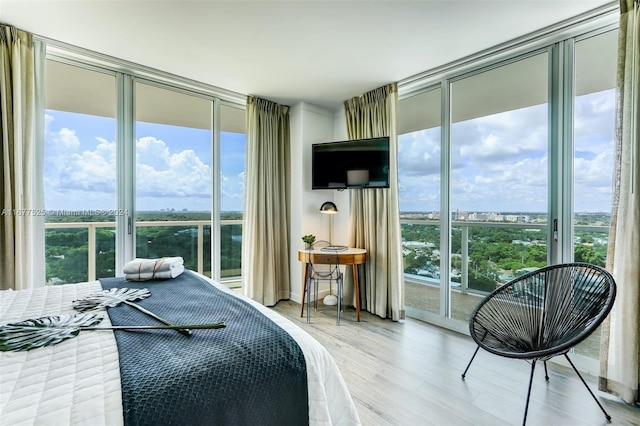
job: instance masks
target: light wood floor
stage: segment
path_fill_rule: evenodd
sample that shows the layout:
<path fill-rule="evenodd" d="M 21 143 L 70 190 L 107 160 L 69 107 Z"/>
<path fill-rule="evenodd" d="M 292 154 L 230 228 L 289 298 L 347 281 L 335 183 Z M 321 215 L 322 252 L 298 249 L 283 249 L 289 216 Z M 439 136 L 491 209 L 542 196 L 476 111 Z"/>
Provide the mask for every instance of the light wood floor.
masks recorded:
<path fill-rule="evenodd" d="M 394 322 L 363 312 L 360 323 L 355 321 L 355 310 L 349 309 L 343 313 L 341 326 L 335 324 L 335 307 L 320 306 L 317 312 L 312 311 L 311 325 L 306 323 L 306 318 L 300 318 L 300 305 L 290 301 L 281 301 L 273 309 L 294 321 L 324 345 L 333 356 L 341 371 L 357 407 L 364 426 L 383 425 L 521 425 L 531 365 L 524 361 L 505 359 L 480 350 L 464 381 L 460 376 L 476 347 L 470 337 L 411 319 L 401 322 Z M 550 382 L 545 382 L 543 365 L 539 363 L 536 368 L 527 424 L 531 426 L 540 425 L 608 425 L 604 416 L 574 372 L 569 368 L 549 363 Z M 597 391 L 596 378 L 586 375 L 586 380 L 612 418 L 611 425 L 640 425 L 640 409 Z"/>

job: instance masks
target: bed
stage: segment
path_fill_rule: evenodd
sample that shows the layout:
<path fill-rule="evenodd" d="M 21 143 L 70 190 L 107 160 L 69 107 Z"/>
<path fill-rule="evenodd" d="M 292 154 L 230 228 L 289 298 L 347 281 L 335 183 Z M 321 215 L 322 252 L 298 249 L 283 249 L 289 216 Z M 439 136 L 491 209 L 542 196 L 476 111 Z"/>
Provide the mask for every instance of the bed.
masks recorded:
<path fill-rule="evenodd" d="M 355 406 L 334 360 L 322 345 L 293 323 L 277 313 L 195 272 L 186 271 L 177 278 L 133 283 L 120 278 L 18 291 L 0 291 L 0 325 L 52 315 L 77 314 L 71 303 L 107 288 L 147 288 L 152 296 L 136 303 L 165 318 L 181 324 L 224 321 L 226 328 L 206 330 L 192 330 L 192 336 L 184 336 L 175 330 L 111 331 L 81 331 L 78 336 L 54 345 L 23 351 L 0 352 L 0 424 L 88 425 L 171 424 L 268 424 L 355 425 L 360 423 Z M 110 309 L 98 326 L 105 327 L 118 323 L 159 324 L 154 319 L 124 304 Z M 189 314 L 195 305 L 199 306 L 197 313 Z"/>

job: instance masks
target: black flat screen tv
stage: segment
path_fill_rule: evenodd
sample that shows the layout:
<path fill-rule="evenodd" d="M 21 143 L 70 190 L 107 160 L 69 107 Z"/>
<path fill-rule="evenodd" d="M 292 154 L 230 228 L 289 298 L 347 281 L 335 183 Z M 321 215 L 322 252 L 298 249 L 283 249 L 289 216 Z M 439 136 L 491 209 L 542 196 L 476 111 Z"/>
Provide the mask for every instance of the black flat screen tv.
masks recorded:
<path fill-rule="evenodd" d="M 374 138 L 312 144 L 312 189 L 333 189 L 362 188 L 389 188 L 389 137 Z"/>

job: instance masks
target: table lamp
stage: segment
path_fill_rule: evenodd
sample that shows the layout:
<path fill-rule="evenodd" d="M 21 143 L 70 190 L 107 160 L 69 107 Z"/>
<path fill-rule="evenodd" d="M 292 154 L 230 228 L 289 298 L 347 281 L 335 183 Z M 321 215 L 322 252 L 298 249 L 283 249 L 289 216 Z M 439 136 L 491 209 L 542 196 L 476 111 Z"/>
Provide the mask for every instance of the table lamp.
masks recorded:
<path fill-rule="evenodd" d="M 322 204 L 320 208 L 320 212 L 326 214 L 330 215 L 329 220 L 329 226 L 330 234 L 329 243 L 333 245 L 332 239 L 333 235 L 332 234 L 332 215 L 337 214 L 338 212 L 337 206 L 333 202 L 327 201 Z"/>
<path fill-rule="evenodd" d="M 342 251 L 347 250 L 347 246 L 341 245 L 334 245 L 332 241 L 333 241 L 333 231 L 332 218 L 330 215 L 329 222 L 330 230 L 330 234 L 329 245 L 322 248 L 322 250 L 331 251 Z M 336 206 L 333 202 L 326 202 L 321 205 L 320 212 L 331 215 L 338 213 L 338 210 Z"/>
<path fill-rule="evenodd" d="M 329 241 L 331 245 L 332 243 L 333 232 L 332 227 L 332 219 L 333 215 L 338 213 L 337 207 L 334 202 L 327 201 L 322 204 L 320 208 L 320 212 L 326 214 L 330 215 L 329 218 L 330 237 Z M 337 296 L 333 295 L 334 294 L 330 294 L 324 297 L 323 302 L 326 305 L 337 305 Z"/>

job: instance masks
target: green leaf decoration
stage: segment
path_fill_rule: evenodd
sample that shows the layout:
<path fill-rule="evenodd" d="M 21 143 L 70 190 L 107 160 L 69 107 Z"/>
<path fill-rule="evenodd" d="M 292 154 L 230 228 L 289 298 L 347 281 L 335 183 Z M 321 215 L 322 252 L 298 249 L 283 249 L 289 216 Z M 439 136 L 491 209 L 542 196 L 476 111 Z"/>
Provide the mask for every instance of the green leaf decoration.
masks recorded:
<path fill-rule="evenodd" d="M 113 288 L 109 290 L 102 290 L 101 292 L 92 294 L 85 298 L 73 301 L 73 308 L 81 312 L 92 310 L 103 309 L 109 307 L 115 307 L 124 302 L 131 302 L 145 299 L 151 295 L 150 291 L 147 288 L 139 289 L 117 288 Z"/>
<path fill-rule="evenodd" d="M 139 330 L 162 329 L 172 329 L 180 331 L 195 329 L 212 329 L 225 328 L 226 326 L 223 322 L 202 324 L 151 326 L 125 326 L 93 327 L 101 322 L 103 318 L 93 313 L 81 313 L 76 315 L 66 314 L 55 316 L 48 316 L 0 326 L 0 351 L 4 352 L 11 351 L 22 351 L 55 344 L 77 336 L 80 331 L 117 330 Z"/>
<path fill-rule="evenodd" d="M 81 330 L 81 327 L 90 327 L 98 324 L 104 319 L 96 314 L 88 313 L 76 314 L 78 315 L 66 314 L 55 316 L 48 316 L 0 326 L 0 351 L 22 351 L 55 344 L 77 336 Z"/>
<path fill-rule="evenodd" d="M 173 323 L 166 320 L 132 302 L 144 299 L 152 295 L 147 288 L 138 289 L 118 288 L 113 288 L 108 290 L 103 290 L 99 293 L 95 293 L 85 298 L 73 301 L 73 308 L 82 312 L 90 310 L 107 308 L 108 307 L 115 307 L 122 303 L 127 304 L 152 317 L 162 323 L 175 329 L 180 333 L 188 336 L 192 334 L 191 329 L 177 328 Z"/>

